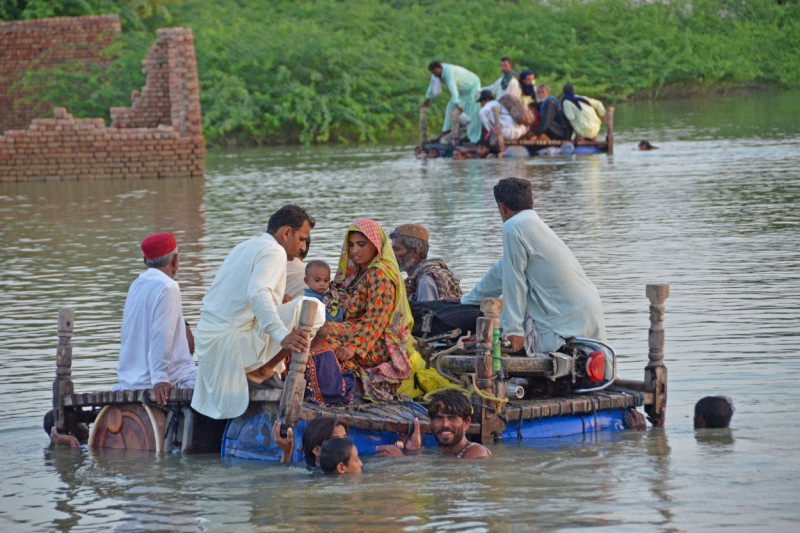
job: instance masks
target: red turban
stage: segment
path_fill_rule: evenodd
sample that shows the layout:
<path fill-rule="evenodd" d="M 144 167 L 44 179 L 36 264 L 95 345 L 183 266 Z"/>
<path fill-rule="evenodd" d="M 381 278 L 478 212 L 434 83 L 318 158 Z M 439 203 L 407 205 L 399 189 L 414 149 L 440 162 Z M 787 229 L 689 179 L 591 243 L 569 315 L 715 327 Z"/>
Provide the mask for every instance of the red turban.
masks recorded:
<path fill-rule="evenodd" d="M 165 256 L 174 251 L 177 247 L 177 243 L 175 237 L 170 233 L 162 233 L 158 234 L 152 235 L 143 240 L 141 244 L 141 248 L 144 254 L 145 259 L 149 260 L 159 258 Z"/>

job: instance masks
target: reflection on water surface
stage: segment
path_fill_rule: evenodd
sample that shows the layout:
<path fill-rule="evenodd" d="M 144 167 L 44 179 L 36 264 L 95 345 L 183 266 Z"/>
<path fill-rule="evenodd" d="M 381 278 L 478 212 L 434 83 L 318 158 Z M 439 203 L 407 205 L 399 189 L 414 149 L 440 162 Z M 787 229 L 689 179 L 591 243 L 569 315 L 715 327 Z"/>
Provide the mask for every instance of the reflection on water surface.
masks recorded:
<path fill-rule="evenodd" d="M 210 154 L 206 180 L 0 184 L 0 368 L 0 429 L 5 447 L 0 523 L 4 531 L 138 529 L 201 530 L 437 530 L 491 531 L 599 528 L 610 531 L 673 530 L 790 530 L 797 517 L 798 433 L 792 426 L 800 366 L 800 255 L 798 251 L 800 127 L 793 93 L 621 106 L 618 110 L 616 155 L 491 161 L 414 160 L 409 147 L 281 148 Z M 420 222 L 431 230 L 431 254 L 444 257 L 469 289 L 500 254 L 500 220 L 490 191 L 498 178 L 520 176 L 532 181 L 537 211 L 573 249 L 603 297 L 609 337 L 621 355 L 621 376 L 639 379 L 646 361 L 648 320 L 644 284 L 665 281 L 672 286 L 666 305 L 666 362 L 671 376 L 666 430 L 606 434 L 584 441 L 506 443 L 494 447 L 495 460 L 467 465 L 434 454 L 396 461 L 369 459 L 363 476 L 337 479 L 310 476 L 300 469 L 210 457 L 150 456 L 50 449 L 39 424 L 48 406 L 54 363 L 57 308 L 68 306 L 76 309 L 73 372 L 78 390 L 103 389 L 113 384 L 119 329 L 126 289 L 142 267 L 137 243 L 150 232 L 175 232 L 181 247 L 180 281 L 187 318 L 196 323 L 203 295 L 232 245 L 263 230 L 269 213 L 287 201 L 301 203 L 317 217 L 310 257 L 336 262 L 348 222 L 369 215 L 388 229 L 402 222 Z M 699 396 L 729 394 L 737 405 L 732 429 L 724 434 L 692 432 L 691 408 Z M 648 139 L 661 149 L 639 153 L 632 149 L 640 139 Z"/>

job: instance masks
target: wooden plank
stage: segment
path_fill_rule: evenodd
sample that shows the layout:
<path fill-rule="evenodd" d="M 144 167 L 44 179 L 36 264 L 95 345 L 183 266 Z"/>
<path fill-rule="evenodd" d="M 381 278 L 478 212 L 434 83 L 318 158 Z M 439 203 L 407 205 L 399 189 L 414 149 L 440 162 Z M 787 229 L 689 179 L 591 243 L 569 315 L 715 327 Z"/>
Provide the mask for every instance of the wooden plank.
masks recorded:
<path fill-rule="evenodd" d="M 548 358 L 534 357 L 503 357 L 501 361 L 504 375 L 509 376 L 539 375 L 540 376 L 552 372 L 553 368 L 552 360 Z M 441 357 L 440 363 L 443 370 L 456 374 L 475 373 L 475 356 L 445 355 Z"/>

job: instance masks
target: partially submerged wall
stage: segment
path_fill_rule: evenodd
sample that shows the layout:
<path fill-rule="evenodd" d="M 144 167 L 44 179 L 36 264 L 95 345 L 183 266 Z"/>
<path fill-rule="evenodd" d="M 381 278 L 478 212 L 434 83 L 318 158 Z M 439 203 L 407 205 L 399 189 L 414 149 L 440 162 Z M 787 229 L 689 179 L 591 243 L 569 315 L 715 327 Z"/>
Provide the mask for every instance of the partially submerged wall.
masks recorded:
<path fill-rule="evenodd" d="M 112 126 L 106 126 L 102 118 L 90 119 L 75 119 L 63 108 L 55 108 L 52 119 L 34 119 L 27 130 L 8 130 L 0 138 L 0 181 L 126 179 L 176 177 L 204 177 L 205 153 L 199 99 L 199 89 L 192 31 L 184 28 L 157 29 L 159 38 L 141 63 L 148 80 L 140 92 L 134 91 L 130 108 L 111 108 Z"/>

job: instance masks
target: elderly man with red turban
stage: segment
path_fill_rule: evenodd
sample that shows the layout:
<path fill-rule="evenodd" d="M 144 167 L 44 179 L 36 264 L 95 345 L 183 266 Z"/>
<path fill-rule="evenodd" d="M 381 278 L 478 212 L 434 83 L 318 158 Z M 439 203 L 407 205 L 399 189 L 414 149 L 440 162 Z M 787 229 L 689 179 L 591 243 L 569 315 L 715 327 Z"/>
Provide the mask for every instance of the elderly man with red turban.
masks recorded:
<path fill-rule="evenodd" d="M 197 370 L 190 350 L 184 318 L 179 285 L 174 279 L 179 267 L 179 260 L 176 239 L 170 232 L 148 236 L 141 244 L 145 264 L 148 268 L 132 283 L 129 289 L 123 313 L 119 362 L 117 370 L 119 383 L 115 386 L 114 390 L 131 390 L 154 389 L 158 403 L 166 404 L 171 388 L 194 388 Z"/>

